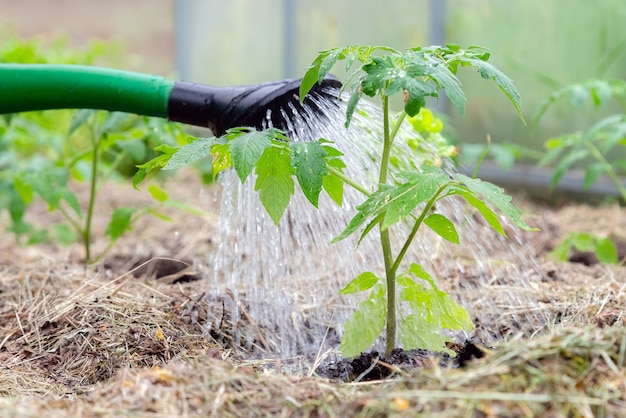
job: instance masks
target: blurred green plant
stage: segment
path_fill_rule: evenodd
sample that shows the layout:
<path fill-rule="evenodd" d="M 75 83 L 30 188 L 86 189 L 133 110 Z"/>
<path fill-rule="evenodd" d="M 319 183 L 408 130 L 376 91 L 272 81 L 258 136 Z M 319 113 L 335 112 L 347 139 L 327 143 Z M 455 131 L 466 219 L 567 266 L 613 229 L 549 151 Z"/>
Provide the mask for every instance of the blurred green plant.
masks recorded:
<path fill-rule="evenodd" d="M 567 261 L 569 260 L 573 250 L 588 252 L 592 252 L 597 258 L 599 262 L 606 264 L 616 264 L 619 262 L 617 249 L 613 241 L 607 237 L 598 237 L 589 233 L 574 232 L 569 235 L 558 245 L 550 252 L 550 255 L 562 261 Z"/>
<path fill-rule="evenodd" d="M 483 159 L 490 158 L 501 168 L 508 170 L 520 159 L 534 160 L 539 167 L 552 167 L 551 187 L 556 188 L 567 171 L 580 170 L 584 171 L 583 190 L 589 190 L 601 175 L 605 175 L 613 182 L 623 202 L 626 202 L 626 189 L 622 179 L 626 174 L 626 159 L 621 157 L 626 151 L 626 81 L 619 79 L 591 79 L 583 82 L 570 84 L 558 89 L 543 102 L 533 120 L 532 127 L 536 128 L 550 108 L 560 101 L 567 101 L 573 109 L 579 109 L 583 112 L 588 112 L 587 106 L 591 105 L 596 108 L 604 106 L 613 101 L 618 103 L 623 112 L 605 117 L 585 130 L 567 133 L 545 140 L 545 152 L 538 152 L 513 144 L 491 144 L 489 140 L 486 145 L 464 145 L 462 149 L 464 163 L 479 166 Z M 614 243 L 608 238 L 597 237 L 585 233 L 575 232 L 566 237 L 551 253 L 553 257 L 566 261 L 572 249 L 594 252 L 601 263 L 614 263 L 618 261 Z"/>
<path fill-rule="evenodd" d="M 198 213 L 180 202 L 175 202 L 155 183 L 147 189 L 156 203 L 146 207 L 119 207 L 114 209 L 105 232 L 110 244 L 102 253 L 94 255 L 91 248 L 93 215 L 100 186 L 107 180 L 124 180 L 136 173 L 136 166 L 153 156 L 153 147 L 165 143 L 174 145 L 188 142 L 179 126 L 156 118 L 150 118 L 122 113 L 87 110 L 53 110 L 0 115 L 0 211 L 8 211 L 10 221 L 7 230 L 15 234 L 19 243 L 34 244 L 50 241 L 66 244 L 78 241 L 83 244 L 86 262 L 91 263 L 99 260 L 139 217 L 148 214 L 167 219 L 160 211 L 164 206 L 176 206 Z M 10 31 L 0 28 L 4 40 L 0 45 L 0 62 L 27 63 L 63 63 L 87 65 L 118 60 L 120 55 L 120 45 L 94 41 L 83 49 L 72 48 L 65 38 L 22 40 Z M 62 220 L 49 225 L 38 225 L 27 220 L 28 208 L 38 199 L 45 202 L 49 210 L 61 212 Z M 74 191 L 73 182 L 87 182 L 89 186 L 88 201 L 82 202 Z"/>
<path fill-rule="evenodd" d="M 568 85 L 556 91 L 544 102 L 534 120 L 534 126 L 538 125 L 545 113 L 553 104 L 562 99 L 568 100 L 572 107 L 581 109 L 590 102 L 596 107 L 605 105 L 612 100 L 618 101 L 622 109 L 622 113 L 605 117 L 585 131 L 568 133 L 549 139 L 545 142 L 547 152 L 538 162 L 539 166 L 553 165 L 552 187 L 556 187 L 567 171 L 576 168 L 584 170 L 583 189 L 589 189 L 602 174 L 606 175 L 616 187 L 623 202 L 626 202 L 626 190 L 621 177 L 626 174 L 626 159 L 617 157 L 626 150 L 626 81 L 618 79 L 592 79 L 584 82 Z M 572 249 L 594 252 L 600 262 L 611 264 L 619 262 L 615 245 L 611 239 L 606 237 L 597 237 L 589 234 L 573 232 L 550 253 L 559 260 L 567 260 Z M 592 161 L 581 165 L 582 161 Z"/>
<path fill-rule="evenodd" d="M 606 104 L 613 98 L 620 103 L 624 112 L 604 118 L 585 131 L 569 133 L 549 139 L 545 142 L 547 153 L 538 161 L 540 166 L 553 165 L 552 186 L 555 187 L 561 179 L 565 172 L 575 167 L 576 163 L 586 160 L 593 161 L 580 167 L 585 173 L 583 186 L 586 190 L 593 185 L 601 174 L 607 175 L 616 186 L 621 196 L 622 200 L 626 202 L 626 190 L 619 176 L 626 173 L 626 159 L 615 159 L 610 162 L 608 156 L 618 150 L 617 148 L 626 146 L 626 81 L 616 79 L 610 80 L 594 79 L 579 83 L 568 85 L 552 94 L 543 104 L 534 120 L 535 127 L 539 123 L 546 112 L 554 103 L 561 99 L 568 99 L 573 108 L 580 108 L 589 102 L 598 107 Z"/>

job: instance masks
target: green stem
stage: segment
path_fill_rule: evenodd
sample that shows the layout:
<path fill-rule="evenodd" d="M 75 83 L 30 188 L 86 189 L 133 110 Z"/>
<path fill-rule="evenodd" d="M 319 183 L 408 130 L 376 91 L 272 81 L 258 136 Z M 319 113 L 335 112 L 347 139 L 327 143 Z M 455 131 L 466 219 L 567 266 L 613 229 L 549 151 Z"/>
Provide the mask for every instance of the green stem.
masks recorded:
<path fill-rule="evenodd" d="M 491 147 L 491 143 L 490 136 L 487 136 L 487 144 L 477 160 L 474 170 L 472 174 L 472 178 L 476 179 L 478 175 L 479 170 L 483 163 L 485 159 L 488 155 L 490 151 Z"/>
<path fill-rule="evenodd" d="M 83 232 L 81 225 L 77 222 L 63 206 L 59 206 L 58 209 L 66 220 L 68 222 L 69 222 L 72 227 L 76 232 L 78 236 L 82 236 Z"/>
<path fill-rule="evenodd" d="M 85 259 L 87 263 L 91 263 L 91 231 L 94 207 L 95 207 L 98 163 L 100 142 L 100 136 L 96 134 L 95 129 L 92 135 L 93 142 L 92 161 L 90 185 L 90 190 L 88 206 L 83 237 L 85 252 Z"/>
<path fill-rule="evenodd" d="M 395 122 L 392 130 L 390 136 L 390 140 L 392 144 L 403 122 L 406 117 L 407 116 L 406 111 L 403 110 L 399 115 L 397 120 Z"/>
<path fill-rule="evenodd" d="M 392 140 L 390 133 L 389 116 L 389 112 L 388 97 L 384 95 L 383 100 L 383 133 L 384 137 L 383 150 L 379 178 L 379 184 L 385 184 L 387 181 L 388 170 Z"/>
<path fill-rule="evenodd" d="M 334 175 L 353 188 L 358 191 L 367 196 L 371 196 L 371 192 L 361 185 L 355 182 L 339 170 L 331 166 L 327 166 L 327 172 Z"/>
<path fill-rule="evenodd" d="M 433 197 L 429 200 L 421 214 L 416 220 L 411 231 L 399 253 L 392 267 L 392 271 L 395 276 L 399 267 L 404 257 L 424 220 L 439 197 L 448 185 L 448 184 L 445 185 L 440 187 L 440 188 Z"/>
<path fill-rule="evenodd" d="M 396 337 L 396 295 L 395 276 L 393 270 L 393 257 L 389 233 L 389 229 L 383 229 L 382 226 L 383 213 L 381 217 L 381 222 L 379 225 L 380 236 L 385 268 L 387 297 L 386 328 L 386 354 L 389 356 L 395 347 Z M 389 162 L 392 140 L 390 133 L 388 96 L 383 96 L 382 100 L 383 104 L 383 121 L 384 125 L 383 130 L 384 139 L 379 181 L 380 185 L 385 184 L 387 181 Z"/>
<path fill-rule="evenodd" d="M 611 165 L 597 147 L 590 141 L 585 141 L 586 146 L 588 147 L 594 157 L 603 165 L 604 169 L 611 180 L 613 181 L 621 195 L 622 199 L 626 202 L 626 190 L 622 184 L 621 180 Z"/>

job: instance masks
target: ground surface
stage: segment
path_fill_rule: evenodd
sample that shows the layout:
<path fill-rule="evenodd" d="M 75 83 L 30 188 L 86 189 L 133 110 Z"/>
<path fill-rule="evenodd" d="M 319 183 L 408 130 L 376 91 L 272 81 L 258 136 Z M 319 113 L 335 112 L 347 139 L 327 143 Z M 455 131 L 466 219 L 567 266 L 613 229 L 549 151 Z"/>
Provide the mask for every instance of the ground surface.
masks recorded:
<path fill-rule="evenodd" d="M 208 211 L 205 219 L 173 212 L 173 224 L 147 218 L 135 227 L 135 234 L 121 240 L 101 265 L 85 268 L 80 247 L 59 248 L 53 245 L 17 247 L 11 234 L 0 237 L 0 409 L 2 416 L 92 417 L 99 416 L 394 416 L 465 416 L 488 417 L 513 416 L 620 416 L 626 408 L 626 331 L 624 327 L 626 268 L 554 262 L 545 253 L 570 231 L 583 231 L 622 239 L 626 233 L 625 211 L 617 206 L 594 207 L 572 204 L 552 208 L 518 198 L 528 221 L 543 231 L 520 236 L 533 249 L 539 278 L 523 288 L 502 281 L 503 271 L 493 271 L 492 284 L 464 301 L 472 311 L 485 298 L 501 310 L 485 313 L 480 318 L 489 318 L 489 333 L 500 333 L 492 348 L 479 347 L 485 357 L 465 362 L 462 368 L 441 367 L 437 358 L 423 357 L 409 369 L 392 368 L 395 379 L 348 384 L 316 376 L 310 363 L 290 374 L 267 371 L 267 362 L 249 359 L 230 341 L 228 319 L 218 302 L 205 299 L 206 282 L 193 273 L 193 260 L 211 250 L 215 218 L 211 202 L 198 192 L 202 186 L 187 176 L 169 185 L 173 194 Z M 101 233 L 108 208 L 139 198 L 126 186 L 108 185 L 102 198 L 95 236 Z M 534 302 L 511 309 L 497 304 L 501 294 L 522 296 Z M 542 313 L 551 322 L 529 333 L 520 318 Z M 38 222 L 46 222 L 51 215 L 42 207 L 33 213 Z M 134 274 L 130 270 L 155 256 L 155 260 Z M 478 345 L 486 325 L 478 323 Z M 207 333 L 206 322 L 220 324 Z M 192 267 L 180 273 L 186 262 Z M 269 368 L 281 370 L 280 363 Z M 96 239 L 96 248 L 105 245 Z"/>

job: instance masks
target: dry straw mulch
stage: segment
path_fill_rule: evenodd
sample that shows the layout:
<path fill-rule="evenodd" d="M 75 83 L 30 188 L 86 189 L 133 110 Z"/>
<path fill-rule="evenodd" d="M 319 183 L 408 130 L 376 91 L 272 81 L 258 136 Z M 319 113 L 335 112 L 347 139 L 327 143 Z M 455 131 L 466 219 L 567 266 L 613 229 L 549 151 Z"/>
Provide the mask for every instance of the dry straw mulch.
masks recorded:
<path fill-rule="evenodd" d="M 558 210 L 532 207 L 543 214 L 537 220 L 548 234 L 534 238 L 543 279 L 524 289 L 514 289 L 495 279 L 490 287 L 465 299 L 474 312 L 486 297 L 497 311 L 481 313 L 492 320 L 491 327 L 510 328 L 487 356 L 459 369 L 440 367 L 435 360 L 424 368 L 398 371 L 394 379 L 380 382 L 349 384 L 318 378 L 305 362 L 300 371 L 285 373 L 267 370 L 267 362 L 246 359 L 246 353 L 232 343 L 229 314 L 219 299 L 205 298 L 206 280 L 180 282 L 173 276 L 165 280 L 146 274 L 138 278 L 127 273 L 138 259 L 158 255 L 190 260 L 211 246 L 206 237 L 213 218 L 202 220 L 177 219 L 171 226 L 147 223 L 137 228 L 137 235 L 119 243 L 109 259 L 118 261 L 87 269 L 80 263 L 80 248 L 59 249 L 51 246 L 15 247 L 9 235 L 0 239 L 0 416 L 6 417 L 211 416 L 221 417 L 304 416 L 332 417 L 433 416 L 463 416 L 484 417 L 523 416 L 620 417 L 626 409 L 626 331 L 624 327 L 626 272 L 623 267 L 569 265 L 546 260 L 542 253 L 569 228 L 604 223 L 609 233 L 619 230 L 622 210 L 572 206 Z M 524 309 L 552 319 L 530 334 L 523 324 L 511 322 Z M 501 294 L 523 293 L 533 304 L 512 309 L 497 304 Z M 117 190 L 111 198 L 123 199 L 123 193 Z"/>
<path fill-rule="evenodd" d="M 80 284 L 70 282 L 82 278 L 79 271 L 68 271 L 66 291 L 54 294 L 48 279 L 25 286 L 25 278 L 15 283 L 21 290 L 13 294 L 23 303 L 2 311 L 3 340 L 1 349 L 0 404 L 4 416 L 171 416 L 409 416 L 441 413 L 454 416 L 620 416 L 626 401 L 626 331 L 620 320 L 614 326 L 556 327 L 549 334 L 531 339 L 513 339 L 489 351 L 487 356 L 462 369 L 439 368 L 434 360 L 429 368 L 401 372 L 394 380 L 364 384 L 345 384 L 318 378 L 262 371 L 256 362 L 244 361 L 204 332 L 206 305 L 202 303 L 201 281 L 184 285 L 168 285 L 124 278 L 112 281 L 95 280 Z"/>

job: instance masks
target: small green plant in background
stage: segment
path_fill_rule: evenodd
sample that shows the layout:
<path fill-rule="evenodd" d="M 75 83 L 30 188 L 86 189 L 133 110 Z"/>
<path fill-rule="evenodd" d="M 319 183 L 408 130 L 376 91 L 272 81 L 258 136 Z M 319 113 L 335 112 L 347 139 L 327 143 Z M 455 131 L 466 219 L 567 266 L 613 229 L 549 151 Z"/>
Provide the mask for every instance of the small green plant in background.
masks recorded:
<path fill-rule="evenodd" d="M 150 118 L 122 113 L 87 110 L 53 110 L 4 115 L 0 116 L 0 211 L 7 210 L 10 222 L 7 229 L 14 234 L 20 243 L 33 244 L 49 241 L 65 244 L 80 241 L 84 248 L 86 263 L 98 261 L 123 233 L 130 230 L 136 219 L 147 214 L 167 219 L 160 211 L 164 206 L 177 206 L 192 210 L 185 205 L 174 201 L 156 184 L 150 186 L 149 191 L 155 203 L 146 207 L 126 206 L 113 209 L 105 234 L 110 244 L 101 254 L 92 254 L 92 221 L 100 187 L 108 180 L 124 181 L 136 171 L 135 166 L 144 162 L 152 156 L 156 145 L 164 143 L 177 144 L 186 143 L 186 136 L 178 126 L 156 118 Z M 98 61 L 115 59 L 118 54 L 118 45 L 95 41 L 83 50 L 72 49 L 63 37 L 49 42 L 35 39 L 23 40 L 7 31 L 0 47 L 0 62 L 31 63 L 63 63 L 91 65 Z M 28 220 L 28 209 L 37 200 L 44 201 L 50 211 L 58 211 L 63 219 L 50 225 L 36 225 Z M 75 182 L 87 182 L 89 190 L 87 200 L 81 202 L 73 186 Z"/>
<path fill-rule="evenodd" d="M 607 237 L 601 238 L 587 233 L 575 232 L 572 233 L 551 251 L 550 255 L 562 261 L 569 261 L 572 250 L 576 250 L 586 252 L 591 252 L 595 255 L 599 262 L 606 264 L 618 264 L 618 253 L 615 245 L 611 239 Z"/>
<path fill-rule="evenodd" d="M 380 97 L 383 114 L 379 182 L 372 190 L 344 175 L 345 164 L 341 152 L 325 139 L 294 143 L 281 132 L 274 129 L 259 132 L 246 128 L 231 129 L 223 137 L 197 139 L 183 147 L 162 146 L 156 149 L 163 154 L 141 167 L 136 177 L 136 184 L 151 170 L 176 169 L 209 155 L 213 156 L 213 173 L 233 166 L 242 182 L 255 173 L 255 187 L 266 210 L 277 225 L 294 192 L 295 180 L 312 205 L 317 206 L 319 195 L 324 189 L 336 203 L 341 204 L 344 184 L 363 193 L 364 200 L 344 231 L 332 241 L 338 241 L 358 232 L 359 242 L 374 230 L 378 229 L 386 273 L 381 277 L 373 272 L 364 272 L 348 283 L 340 292 L 345 293 L 370 292 L 345 325 L 341 348 L 345 356 L 351 357 L 370 347 L 386 328 L 386 350 L 389 354 L 395 347 L 398 336 L 405 349 L 418 348 L 444 351 L 446 339 L 441 330 L 471 330 L 473 326 L 467 312 L 438 287 L 434 278 L 418 262 L 405 263 L 404 258 L 420 230 L 426 226 L 451 243 L 459 243 L 459 235 L 451 220 L 437 211 L 438 202 L 453 196 L 462 197 L 479 212 L 497 233 L 506 235 L 496 212 L 502 213 L 523 229 L 530 229 L 501 188 L 489 183 L 445 170 L 440 159 L 454 154 L 455 150 L 448 145 L 438 144 L 441 154 L 431 160 L 425 159 L 420 141 L 439 140 L 440 122 L 424 109 L 426 96 L 437 96 L 442 89 L 460 113 L 464 112 L 466 99 L 456 74 L 461 67 L 475 67 L 483 78 L 495 80 L 521 116 L 520 97 L 511 80 L 487 62 L 491 54 L 481 46 L 464 49 L 457 45 L 440 47 L 414 48 L 401 52 L 387 47 L 353 46 L 321 52 L 304 76 L 300 91 L 301 101 L 317 82 L 321 81 L 338 61 L 345 61 L 348 71 L 355 63 L 359 64 L 346 87 L 349 94 L 346 116 L 346 127 L 350 123 L 361 96 Z M 393 149 L 399 129 L 407 117 L 420 134 L 408 144 L 419 164 L 393 164 Z M 393 250 L 389 230 L 401 223 L 409 224 L 410 231 L 399 249 Z M 394 117 L 390 114 L 389 97 L 395 94 L 405 95 L 404 111 Z"/>
<path fill-rule="evenodd" d="M 586 130 L 566 133 L 546 140 L 544 144 L 545 152 L 536 151 L 511 143 L 479 145 L 463 145 L 463 161 L 468 164 L 476 163 L 477 169 L 484 158 L 489 157 L 501 168 L 505 170 L 511 169 L 515 162 L 524 159 L 534 162 L 540 167 L 552 167 L 551 187 L 555 189 L 566 173 L 573 170 L 580 170 L 584 172 L 583 185 L 584 191 L 590 189 L 600 176 L 604 175 L 610 179 L 617 189 L 622 202 L 626 202 L 626 190 L 622 178 L 626 173 L 626 81 L 619 79 L 593 79 L 582 82 L 570 84 L 558 89 L 542 104 L 533 121 L 533 127 L 537 127 L 549 109 L 559 101 L 567 101 L 572 108 L 587 112 L 586 104 L 598 108 L 612 102 L 618 102 L 623 112 L 603 118 Z M 598 237 L 586 233 L 574 232 L 567 237 L 551 253 L 553 257 L 563 261 L 569 260 L 569 255 L 573 249 L 594 252 L 601 263 L 612 264 L 619 262 L 614 242 L 609 237 Z"/>
<path fill-rule="evenodd" d="M 626 162 L 624 158 L 609 162 L 608 156 L 612 153 L 626 151 L 626 113 L 621 113 L 604 118 L 585 131 L 569 133 L 547 140 L 545 145 L 548 152 L 539 162 L 539 166 L 554 165 L 554 172 L 552 178 L 552 187 L 556 186 L 565 172 L 573 168 L 576 163 L 590 159 L 592 162 L 581 167 L 584 171 L 584 188 L 588 189 L 592 186 L 601 174 L 607 175 L 616 186 L 621 196 L 622 200 L 626 202 L 626 190 L 619 176 L 626 172 Z M 548 109 L 556 102 L 561 99 L 568 99 L 573 107 L 581 107 L 590 101 L 596 106 L 601 106 L 613 99 L 617 100 L 626 112 L 626 82 L 622 80 L 607 80 L 595 79 L 584 82 L 568 85 L 552 94 L 547 101 L 543 104 L 534 121 L 534 125 L 538 124 Z"/>
<path fill-rule="evenodd" d="M 569 133 L 549 139 L 545 143 L 547 154 L 537 163 L 541 166 L 551 165 L 555 168 L 552 177 L 552 188 L 556 186 L 567 171 L 577 168 L 584 170 L 583 189 L 588 189 L 596 182 L 600 175 L 606 175 L 616 187 L 623 202 L 626 202 L 626 190 L 621 178 L 626 172 L 626 113 L 620 113 L 604 118 L 585 131 Z M 562 99 L 568 100 L 573 108 L 581 108 L 590 102 L 597 107 L 605 105 L 612 100 L 617 101 L 626 112 L 626 81 L 617 79 L 594 79 L 569 85 L 558 90 L 549 97 L 540 109 L 534 121 L 534 125 L 538 124 L 546 112 L 553 104 Z M 615 245 L 611 239 L 606 237 L 597 237 L 589 234 L 573 232 L 550 253 L 558 259 L 567 260 L 571 250 L 575 248 L 581 251 L 593 251 L 601 263 L 614 264 L 619 262 Z M 575 164 L 587 161 L 592 161 L 579 166 Z M 610 161 L 609 156 L 614 157 Z"/>

